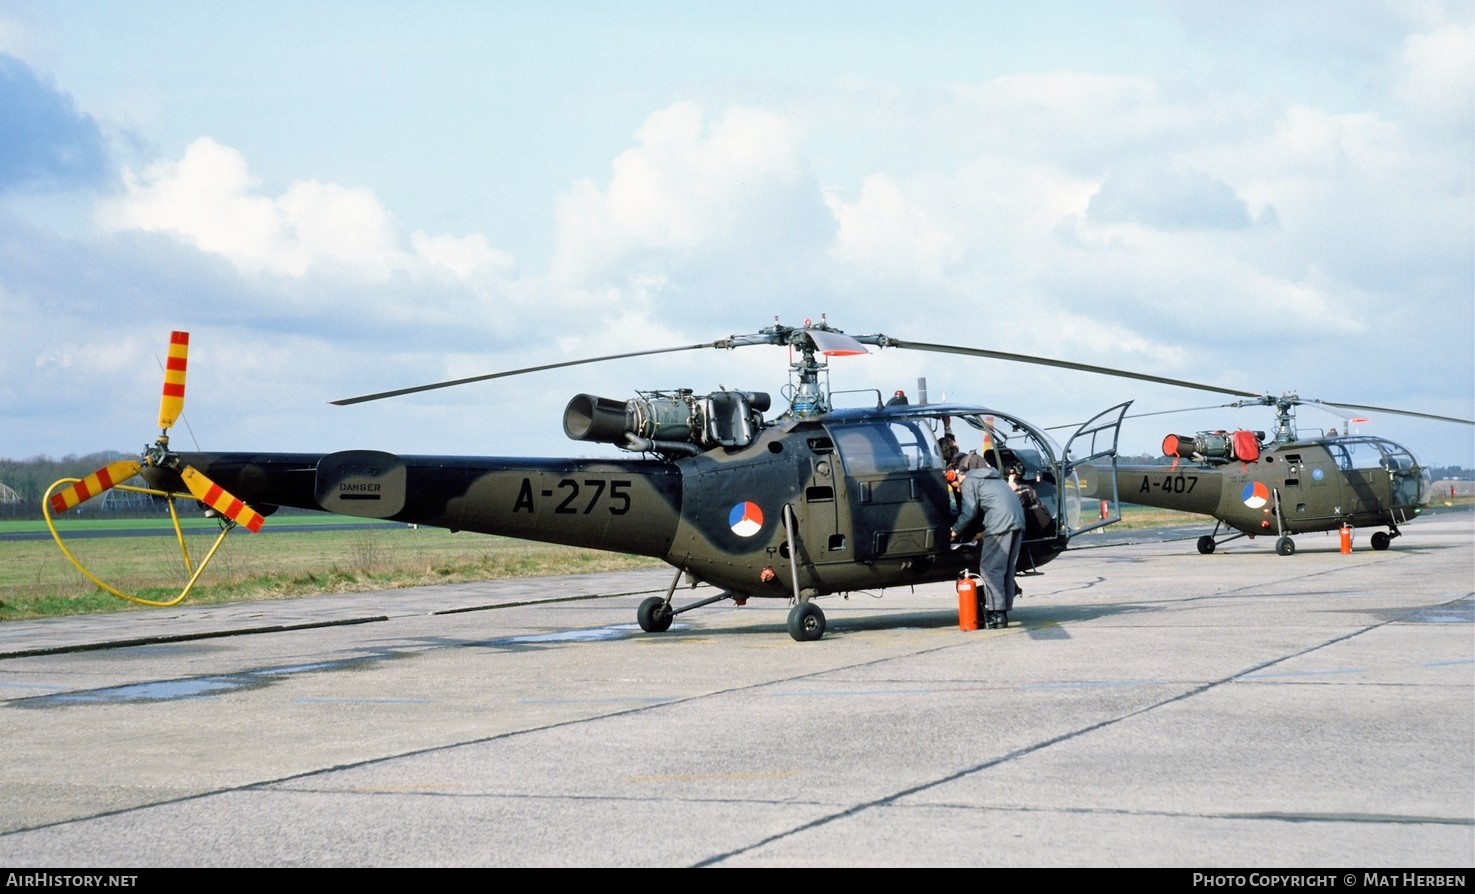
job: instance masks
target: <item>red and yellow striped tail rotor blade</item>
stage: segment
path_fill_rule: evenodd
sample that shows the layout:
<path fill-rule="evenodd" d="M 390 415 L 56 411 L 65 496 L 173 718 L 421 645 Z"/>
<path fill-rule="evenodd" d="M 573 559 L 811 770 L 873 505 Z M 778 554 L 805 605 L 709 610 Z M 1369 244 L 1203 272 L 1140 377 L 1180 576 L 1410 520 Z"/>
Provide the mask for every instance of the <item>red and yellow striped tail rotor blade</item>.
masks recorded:
<path fill-rule="evenodd" d="M 56 514 L 62 514 L 90 499 L 126 481 L 139 473 L 141 465 L 138 461 L 122 460 L 114 462 L 81 480 L 53 494 L 50 499 L 51 511 Z"/>
<path fill-rule="evenodd" d="M 166 430 L 172 427 L 182 412 L 184 398 L 189 336 L 188 332 L 174 331 L 171 336 L 165 368 L 165 373 L 160 406 L 159 421 L 160 428 Z"/>
<path fill-rule="evenodd" d="M 264 523 L 264 518 L 258 513 L 213 482 L 192 467 L 185 467 L 181 474 L 184 482 L 193 496 L 210 507 L 253 533 L 258 532 Z"/>

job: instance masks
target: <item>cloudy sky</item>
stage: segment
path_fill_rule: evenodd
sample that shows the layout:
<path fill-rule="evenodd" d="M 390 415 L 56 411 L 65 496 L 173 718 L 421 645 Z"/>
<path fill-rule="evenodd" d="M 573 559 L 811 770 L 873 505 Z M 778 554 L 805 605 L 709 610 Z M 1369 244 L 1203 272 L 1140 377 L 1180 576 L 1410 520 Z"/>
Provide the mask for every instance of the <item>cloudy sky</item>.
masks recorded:
<path fill-rule="evenodd" d="M 304 451 L 367 447 L 403 453 L 582 456 L 603 449 L 564 438 L 562 408 L 579 391 L 625 400 L 641 389 L 781 390 L 788 367 L 783 348 L 690 351 L 538 373 L 344 408 L 331 399 L 577 358 L 702 342 L 823 316 L 844 331 L 1039 355 L 1252 391 L 1475 417 L 1475 6 L 1454 2 L 824 2 L 165 2 L 0 2 L 0 458 L 138 450 L 155 438 L 161 363 L 171 329 L 191 332 L 189 397 L 173 443 L 182 449 Z M 1048 427 L 1079 421 L 1125 399 L 1141 414 L 1228 404 L 1230 396 L 1034 366 L 889 349 L 831 362 L 834 389 L 912 390 L 925 377 L 931 398 L 988 405 Z M 1475 465 L 1472 427 L 1371 412 L 1358 430 L 1404 441 L 1427 463 Z M 1221 409 L 1129 419 L 1122 450 L 1155 453 L 1166 432 L 1272 427 L 1267 409 Z M 1341 414 L 1302 408 L 1301 430 L 1342 427 Z"/>

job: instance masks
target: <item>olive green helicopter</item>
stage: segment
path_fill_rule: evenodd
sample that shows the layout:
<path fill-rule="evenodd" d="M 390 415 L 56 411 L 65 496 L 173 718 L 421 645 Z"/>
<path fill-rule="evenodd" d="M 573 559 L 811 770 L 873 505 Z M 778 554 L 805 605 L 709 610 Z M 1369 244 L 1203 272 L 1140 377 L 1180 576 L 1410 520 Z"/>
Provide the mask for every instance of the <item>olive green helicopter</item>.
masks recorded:
<path fill-rule="evenodd" d="M 1473 420 L 1368 405 L 1307 399 L 1292 393 L 1277 396 L 1225 389 L 1210 389 L 1243 397 L 1221 407 L 1272 407 L 1276 423 L 1268 438 L 1264 430 L 1224 429 L 1166 436 L 1161 447 L 1166 464 L 1116 464 L 1092 476 L 1082 472 L 1083 495 L 1210 516 L 1215 520 L 1214 530 L 1195 541 L 1200 554 L 1213 554 L 1218 546 L 1239 538 L 1274 537 L 1276 553 L 1288 557 L 1297 551 L 1293 535 L 1340 530 L 1349 541 L 1355 528 L 1377 528 L 1369 538 L 1373 550 L 1386 550 L 1401 533 L 1399 525 L 1410 522 L 1431 506 L 1431 476 L 1409 448 L 1383 437 L 1318 429 L 1310 436 L 1298 432 L 1294 412 L 1299 405 L 1338 411 L 1346 422 L 1356 424 L 1369 421 L 1359 413 L 1385 413 L 1474 426 Z"/>
<path fill-rule="evenodd" d="M 175 451 L 168 435 L 183 409 L 189 335 L 171 335 L 156 440 L 137 458 L 117 461 L 82 479 L 62 479 L 49 488 L 41 506 L 58 546 L 91 581 L 116 596 L 149 605 L 171 605 L 183 599 L 232 529 L 256 532 L 279 506 L 655 557 L 676 569 L 665 596 L 651 596 L 638 606 L 636 621 L 647 633 L 667 632 L 678 614 L 726 600 L 741 606 L 754 597 L 789 600 L 787 631 L 795 641 L 818 640 L 827 628 L 819 597 L 956 580 L 976 563 L 976 546 L 949 542 L 956 504 L 947 479 L 949 444 L 966 428 L 991 464 L 1017 473 L 1034 486 L 1052 521 L 1027 532 L 1017 571 L 1032 574 L 1062 553 L 1074 537 L 1120 520 L 1117 489 L 1133 502 L 1183 497 L 1173 506 L 1215 508 L 1204 496 L 1236 487 L 1239 455 L 1208 441 L 1202 472 L 1155 469 L 1151 474 L 1117 467 L 1118 435 L 1131 401 L 1116 404 L 1075 428 L 1062 448 L 1046 430 L 1008 411 L 983 406 L 928 402 L 923 380 L 915 402 L 874 390 L 831 391 L 829 361 L 891 348 L 1021 362 L 1208 390 L 1213 386 L 1029 355 L 844 332 L 822 319 L 797 326 L 780 324 L 708 342 L 557 362 L 332 401 L 342 406 L 572 366 L 683 351 L 779 346 L 787 350 L 789 380 L 779 394 L 788 405 L 777 412 L 768 391 L 674 389 L 641 391 L 627 401 L 577 393 L 562 414 L 565 434 L 574 441 L 611 445 L 623 454 L 608 458 L 399 455 L 372 448 L 316 453 Z M 99 580 L 69 552 L 53 517 L 116 487 L 166 499 L 178 532 L 177 500 L 194 501 L 222 522 L 210 552 L 198 563 L 184 555 L 190 580 L 171 602 L 132 597 Z M 1426 493 L 1411 454 L 1369 441 L 1372 448 L 1409 465 L 1395 476 L 1399 522 Z M 1270 447 L 1274 470 L 1306 469 L 1304 491 L 1327 478 L 1336 464 L 1302 447 L 1297 457 Z M 1288 532 L 1320 508 L 1297 513 L 1295 499 L 1281 501 L 1289 484 L 1278 478 L 1271 496 L 1288 510 L 1268 517 Z M 677 605 L 676 593 L 684 578 L 688 588 L 712 586 L 718 593 Z M 1106 502 L 1107 512 L 1082 513 L 1086 500 Z"/>

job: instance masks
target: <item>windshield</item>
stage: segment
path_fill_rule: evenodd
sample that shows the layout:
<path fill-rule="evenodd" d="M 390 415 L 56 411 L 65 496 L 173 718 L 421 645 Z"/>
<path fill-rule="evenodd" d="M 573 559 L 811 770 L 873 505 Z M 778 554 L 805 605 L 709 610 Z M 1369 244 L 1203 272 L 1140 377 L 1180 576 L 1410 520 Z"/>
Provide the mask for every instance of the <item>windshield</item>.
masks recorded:
<path fill-rule="evenodd" d="M 926 405 L 885 410 L 880 416 L 874 411 L 835 410 L 826 416 L 826 424 L 851 474 L 927 469 L 942 470 L 948 465 L 940 447 L 945 434 L 952 434 L 960 452 L 986 454 L 991 464 L 1006 472 L 1016 466 L 1024 477 L 1033 478 L 1038 472 L 1053 478 L 1055 461 L 1063 451 L 1050 436 L 1019 419 L 979 408 L 953 405 Z"/>
<path fill-rule="evenodd" d="M 943 468 L 943 461 L 936 442 L 929 431 L 915 420 L 899 419 L 876 422 L 831 426 L 832 437 L 850 474 L 857 475 Z"/>

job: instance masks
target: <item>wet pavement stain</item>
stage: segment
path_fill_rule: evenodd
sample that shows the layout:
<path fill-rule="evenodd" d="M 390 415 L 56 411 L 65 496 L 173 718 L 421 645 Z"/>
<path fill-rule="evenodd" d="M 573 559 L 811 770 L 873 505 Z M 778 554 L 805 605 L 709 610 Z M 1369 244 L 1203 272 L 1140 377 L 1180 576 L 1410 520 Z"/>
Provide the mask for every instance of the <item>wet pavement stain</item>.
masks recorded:
<path fill-rule="evenodd" d="M 1419 610 L 1401 618 L 1404 622 L 1437 624 L 1448 623 L 1475 623 L 1475 600 L 1465 599 L 1450 604 Z"/>
<path fill-rule="evenodd" d="M 376 658 L 357 658 L 265 669 L 236 674 L 193 677 L 174 680 L 150 681 L 120 686 L 58 693 L 13 700 L 8 704 L 14 707 L 40 709 L 87 704 L 133 704 L 213 697 L 262 687 L 296 674 L 350 669 L 383 659 L 382 655 Z"/>
<path fill-rule="evenodd" d="M 53 693 L 11 700 L 7 704 L 14 707 L 40 709 L 80 705 L 149 703 L 215 697 L 265 686 L 296 675 L 350 670 L 409 655 L 416 652 L 390 649 L 375 654 L 347 659 L 296 664 L 237 673 L 135 683 L 121 686 Z M 507 649 L 513 651 L 540 646 L 616 640 L 636 635 L 640 630 L 634 624 L 515 636 L 477 643 L 444 641 L 437 645 L 442 648 L 475 646 Z"/>

